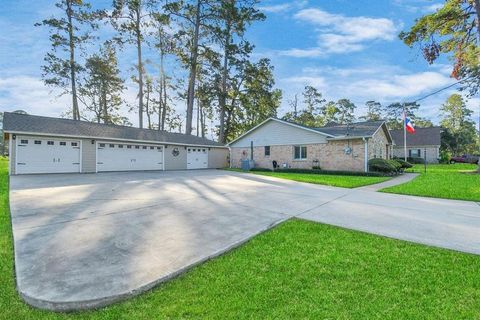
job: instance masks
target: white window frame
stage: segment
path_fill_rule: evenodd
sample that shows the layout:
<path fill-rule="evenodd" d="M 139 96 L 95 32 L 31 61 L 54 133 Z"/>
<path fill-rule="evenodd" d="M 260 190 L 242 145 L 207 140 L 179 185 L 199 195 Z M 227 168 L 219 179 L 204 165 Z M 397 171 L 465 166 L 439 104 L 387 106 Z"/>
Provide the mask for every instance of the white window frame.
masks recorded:
<path fill-rule="evenodd" d="M 308 153 L 308 149 L 307 146 L 303 145 L 295 145 L 293 148 L 293 159 L 296 160 L 307 160 Z M 300 148 L 299 152 L 300 156 L 301 157 L 297 158 L 295 156 L 295 148 L 298 148 L 296 147 Z M 302 150 L 306 150 L 305 151 L 303 154 Z"/>

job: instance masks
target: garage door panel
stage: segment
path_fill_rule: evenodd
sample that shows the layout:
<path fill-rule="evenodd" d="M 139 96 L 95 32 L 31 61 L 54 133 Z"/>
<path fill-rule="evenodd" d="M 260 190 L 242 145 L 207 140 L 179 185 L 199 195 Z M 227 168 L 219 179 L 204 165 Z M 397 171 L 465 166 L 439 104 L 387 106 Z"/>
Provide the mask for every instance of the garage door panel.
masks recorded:
<path fill-rule="evenodd" d="M 155 170 L 163 170 L 163 146 L 140 145 L 136 144 L 130 144 L 106 143 L 100 142 L 97 146 L 97 171 L 132 171 Z"/>
<path fill-rule="evenodd" d="M 23 137 L 17 137 L 16 160 L 16 174 L 23 174 L 48 173 L 76 173 L 80 172 L 80 141 L 76 140 L 59 139 L 55 138 L 41 138 Z"/>
<path fill-rule="evenodd" d="M 187 169 L 204 169 L 208 168 L 208 149 L 206 148 L 190 147 L 188 148 L 187 149 Z"/>

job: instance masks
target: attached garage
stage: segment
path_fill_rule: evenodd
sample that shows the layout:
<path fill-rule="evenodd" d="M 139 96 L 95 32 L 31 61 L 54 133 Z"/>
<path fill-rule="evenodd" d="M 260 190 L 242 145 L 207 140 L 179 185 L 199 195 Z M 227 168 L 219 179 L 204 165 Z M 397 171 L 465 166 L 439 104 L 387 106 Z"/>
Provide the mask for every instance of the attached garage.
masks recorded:
<path fill-rule="evenodd" d="M 4 129 L 4 138 L 9 142 L 10 168 L 10 174 L 74 173 L 88 173 L 121 171 L 176 170 L 222 168 L 228 166 L 229 149 L 223 145 L 211 140 L 195 136 L 156 130 L 142 129 L 125 126 L 109 125 L 89 122 L 29 115 L 5 112 L 3 121 Z"/>

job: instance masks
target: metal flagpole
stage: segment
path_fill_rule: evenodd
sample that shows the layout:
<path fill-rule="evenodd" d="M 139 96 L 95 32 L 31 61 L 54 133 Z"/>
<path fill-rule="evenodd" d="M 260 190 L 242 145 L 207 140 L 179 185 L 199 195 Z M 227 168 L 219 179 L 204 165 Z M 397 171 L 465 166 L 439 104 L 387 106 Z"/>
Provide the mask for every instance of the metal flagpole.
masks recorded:
<path fill-rule="evenodd" d="M 404 161 L 407 161 L 407 149 L 406 136 L 407 138 L 406 129 L 406 116 L 405 103 L 403 103 L 403 120 L 404 138 Z"/>

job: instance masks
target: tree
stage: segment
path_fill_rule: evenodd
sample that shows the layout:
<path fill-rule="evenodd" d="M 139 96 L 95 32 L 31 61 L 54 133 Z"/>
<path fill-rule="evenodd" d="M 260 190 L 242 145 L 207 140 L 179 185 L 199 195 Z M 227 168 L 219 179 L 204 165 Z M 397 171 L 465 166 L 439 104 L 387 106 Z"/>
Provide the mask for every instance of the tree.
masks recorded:
<path fill-rule="evenodd" d="M 415 118 L 415 112 L 419 109 L 420 105 L 415 102 L 403 103 L 395 102 L 397 103 L 392 103 L 388 105 L 384 106 L 384 112 L 387 122 L 388 127 L 392 129 L 403 129 L 403 112 L 405 108 L 407 116 L 413 119 Z"/>
<path fill-rule="evenodd" d="M 431 65 L 441 54 L 445 54 L 453 60 L 453 69 L 451 75 L 455 78 L 461 80 L 465 80 L 464 87 L 469 89 L 471 95 L 477 93 L 480 87 L 480 0 L 447 0 L 442 7 L 435 12 L 424 16 L 417 20 L 409 31 L 400 33 L 400 37 L 410 48 L 416 44 L 420 45 L 424 57 Z"/>
<path fill-rule="evenodd" d="M 382 112 L 383 108 L 381 104 L 381 103 L 371 100 L 365 103 L 365 104 L 367 108 L 367 113 L 359 118 L 366 121 L 377 121 L 382 119 Z"/>
<path fill-rule="evenodd" d="M 135 67 L 137 71 L 138 95 L 138 102 L 139 127 L 143 129 L 144 97 L 144 82 L 143 78 L 145 70 L 144 69 L 144 63 L 142 53 L 142 45 L 145 40 L 145 29 L 149 24 L 149 20 L 150 14 L 149 10 L 153 8 L 156 2 L 155 0 L 114 0 L 113 3 L 114 8 L 111 17 L 111 21 L 114 28 L 120 33 L 121 39 L 118 39 L 123 43 L 130 43 L 136 45 L 137 57 L 137 62 Z"/>
<path fill-rule="evenodd" d="M 355 119 L 354 112 L 356 108 L 355 104 L 348 99 L 339 99 L 336 104 L 338 112 L 338 122 L 341 124 L 347 124 L 352 123 Z"/>
<path fill-rule="evenodd" d="M 225 121 L 228 92 L 231 88 L 230 84 L 230 80 L 234 75 L 231 74 L 239 69 L 239 64 L 244 63 L 248 59 L 249 55 L 253 48 L 244 38 L 246 27 L 255 21 L 264 20 L 266 16 L 254 7 L 259 0 L 224 0 L 214 7 L 213 33 L 216 43 L 220 45 L 221 49 L 222 62 L 218 66 L 218 84 L 219 130 L 219 142 L 225 143 Z"/>
<path fill-rule="evenodd" d="M 473 112 L 467 108 L 462 96 L 458 94 L 452 94 L 443 105 L 441 108 L 443 118 L 440 123 L 441 125 L 446 131 L 443 137 L 443 141 L 444 147 L 448 148 L 453 154 L 469 153 L 475 151 L 476 135 L 475 123 L 470 119 Z"/>
<path fill-rule="evenodd" d="M 86 109 L 94 114 L 94 121 L 105 123 L 110 123 L 117 124 L 123 122 L 119 114 L 119 110 L 124 101 L 120 96 L 125 88 L 123 79 L 120 76 L 120 71 L 118 67 L 118 62 L 115 49 L 112 44 L 107 42 L 100 50 L 99 53 L 92 54 L 85 62 L 86 75 L 84 79 L 84 84 L 79 91 L 79 99 L 84 105 Z"/>
<path fill-rule="evenodd" d="M 181 47 L 186 47 L 188 52 L 177 51 L 177 53 L 188 70 L 188 86 L 186 99 L 187 103 L 185 131 L 186 134 L 191 134 L 192 130 L 193 113 L 195 96 L 195 88 L 198 69 L 198 59 L 200 54 L 201 38 L 205 38 L 209 32 L 209 20 L 213 17 L 211 9 L 216 1 L 210 0 L 177 0 L 179 1 L 167 2 L 164 9 L 171 15 L 177 17 L 176 21 L 180 26 L 179 30 L 176 34 L 176 38 L 183 43 Z M 207 49 L 204 45 L 203 50 Z"/>
<path fill-rule="evenodd" d="M 78 102 L 77 89 L 79 73 L 84 70 L 77 57 L 77 50 L 82 50 L 82 46 L 92 38 L 90 32 L 98 27 L 95 20 L 103 15 L 101 11 L 91 11 L 90 4 L 81 0 L 61 0 L 54 5 L 62 12 L 63 17 L 52 17 L 34 25 L 37 26 L 47 26 L 50 30 L 51 51 L 47 53 L 44 59 L 46 64 L 42 67 L 42 76 L 46 85 L 59 88 L 62 90 L 61 94 L 71 94 L 72 98 L 72 106 L 71 113 L 74 120 L 80 120 L 80 112 Z"/>

